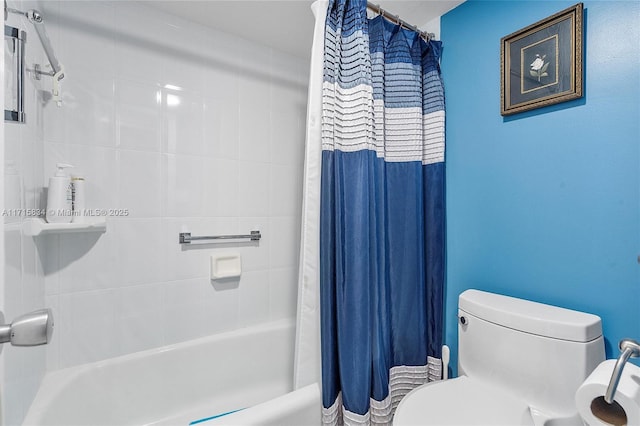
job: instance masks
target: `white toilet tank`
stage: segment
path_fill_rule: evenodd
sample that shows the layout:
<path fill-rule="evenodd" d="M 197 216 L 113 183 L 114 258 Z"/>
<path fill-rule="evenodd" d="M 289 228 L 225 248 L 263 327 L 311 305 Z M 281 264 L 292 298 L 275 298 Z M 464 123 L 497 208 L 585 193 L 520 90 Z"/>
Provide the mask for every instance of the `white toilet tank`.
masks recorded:
<path fill-rule="evenodd" d="M 605 357 L 601 321 L 598 316 L 548 305 L 475 290 L 467 290 L 459 296 L 458 326 L 459 336 L 458 363 L 459 375 L 465 375 L 499 387 L 515 396 L 524 399 L 532 408 L 561 417 L 576 414 L 574 396 L 579 386 Z"/>

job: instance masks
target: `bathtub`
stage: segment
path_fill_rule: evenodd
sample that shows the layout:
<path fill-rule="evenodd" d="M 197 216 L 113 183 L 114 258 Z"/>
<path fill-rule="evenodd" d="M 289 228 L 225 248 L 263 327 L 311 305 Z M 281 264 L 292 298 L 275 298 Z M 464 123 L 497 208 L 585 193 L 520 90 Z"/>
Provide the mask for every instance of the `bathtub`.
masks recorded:
<path fill-rule="evenodd" d="M 25 418 L 24 425 L 96 425 L 184 425 L 207 426 L 215 424 L 296 425 L 320 425 L 320 395 L 317 384 L 292 392 L 294 328 L 294 322 L 286 320 L 238 330 L 164 347 L 52 372 L 47 374 Z"/>

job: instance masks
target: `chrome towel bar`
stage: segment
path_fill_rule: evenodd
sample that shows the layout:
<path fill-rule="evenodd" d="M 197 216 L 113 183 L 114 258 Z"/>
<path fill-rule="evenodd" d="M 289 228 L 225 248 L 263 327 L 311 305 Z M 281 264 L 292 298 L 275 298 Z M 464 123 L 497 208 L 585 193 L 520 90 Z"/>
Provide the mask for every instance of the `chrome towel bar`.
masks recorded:
<path fill-rule="evenodd" d="M 179 244 L 189 244 L 194 241 L 211 240 L 217 240 L 240 239 L 249 239 L 252 241 L 258 241 L 261 239 L 261 235 L 260 231 L 251 231 L 250 234 L 240 235 L 231 235 L 209 236 L 192 236 L 191 233 L 179 233 Z"/>

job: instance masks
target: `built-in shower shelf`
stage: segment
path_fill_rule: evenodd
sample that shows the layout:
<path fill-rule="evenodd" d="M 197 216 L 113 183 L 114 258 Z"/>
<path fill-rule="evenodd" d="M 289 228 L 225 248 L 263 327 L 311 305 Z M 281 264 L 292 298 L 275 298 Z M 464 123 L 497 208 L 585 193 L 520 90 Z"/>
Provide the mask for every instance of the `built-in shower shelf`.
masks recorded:
<path fill-rule="evenodd" d="M 28 236 L 37 236 L 45 234 L 60 233 L 98 232 L 102 233 L 106 232 L 106 218 L 87 219 L 87 223 L 64 223 L 60 224 L 54 223 L 47 223 L 44 219 L 38 218 L 33 218 L 24 222 L 23 227 L 24 234 Z"/>

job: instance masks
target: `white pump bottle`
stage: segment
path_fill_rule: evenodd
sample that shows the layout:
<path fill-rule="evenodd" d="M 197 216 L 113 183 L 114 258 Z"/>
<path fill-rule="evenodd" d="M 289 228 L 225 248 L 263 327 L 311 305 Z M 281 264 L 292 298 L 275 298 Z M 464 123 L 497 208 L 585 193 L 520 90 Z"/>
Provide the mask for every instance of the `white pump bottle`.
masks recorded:
<path fill-rule="evenodd" d="M 55 175 L 49 179 L 49 185 L 47 199 L 46 221 L 50 223 L 70 223 L 72 219 L 72 192 L 71 179 L 64 169 L 74 166 L 68 164 L 56 163 L 57 171 Z"/>

